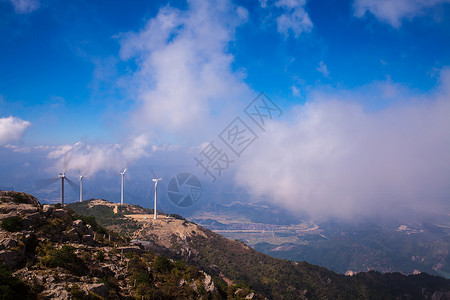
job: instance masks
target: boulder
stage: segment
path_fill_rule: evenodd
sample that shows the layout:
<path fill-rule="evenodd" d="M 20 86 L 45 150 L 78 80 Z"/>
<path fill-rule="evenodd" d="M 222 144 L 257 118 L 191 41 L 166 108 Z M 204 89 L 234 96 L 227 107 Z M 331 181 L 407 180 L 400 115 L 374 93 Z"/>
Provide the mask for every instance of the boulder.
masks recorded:
<path fill-rule="evenodd" d="M 96 283 L 98 284 L 87 284 L 85 287 L 86 292 L 88 293 L 92 293 L 99 296 L 103 298 L 105 298 L 108 296 L 109 288 L 105 284 L 101 283 Z"/>
<path fill-rule="evenodd" d="M 55 209 L 51 214 L 52 217 L 59 218 L 65 218 L 69 216 L 67 212 L 63 209 Z"/>
<path fill-rule="evenodd" d="M 204 275 L 204 278 L 203 283 L 205 288 L 207 292 L 213 293 L 216 289 L 215 284 L 211 276 L 201 271 Z"/>
<path fill-rule="evenodd" d="M 43 212 L 47 214 L 51 214 L 54 210 L 54 207 L 50 205 L 43 205 Z"/>
<path fill-rule="evenodd" d="M 84 225 L 83 224 L 82 220 L 74 220 L 72 224 L 75 229 L 83 230 Z"/>

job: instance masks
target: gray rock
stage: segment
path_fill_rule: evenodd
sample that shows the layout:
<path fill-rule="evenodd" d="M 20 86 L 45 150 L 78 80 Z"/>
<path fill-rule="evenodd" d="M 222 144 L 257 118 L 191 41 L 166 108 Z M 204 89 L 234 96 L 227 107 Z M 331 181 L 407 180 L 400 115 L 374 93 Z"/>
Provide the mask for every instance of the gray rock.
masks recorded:
<path fill-rule="evenodd" d="M 1 239 L 0 243 L 3 247 L 3 249 L 8 249 L 13 247 L 17 247 L 17 245 L 18 245 L 16 240 L 10 238 L 6 238 L 2 240 Z"/>
<path fill-rule="evenodd" d="M 215 284 L 211 276 L 203 272 L 202 273 L 204 274 L 204 278 L 203 283 L 205 287 L 206 291 L 211 293 L 215 291 L 216 289 Z"/>
<path fill-rule="evenodd" d="M 68 216 L 68 213 L 63 209 L 55 209 L 51 214 L 52 217 L 60 218 L 64 218 Z"/>
<path fill-rule="evenodd" d="M 74 220 L 72 224 L 74 228 L 81 229 L 84 227 L 83 224 L 82 220 Z"/>
<path fill-rule="evenodd" d="M 89 293 L 90 292 L 105 298 L 108 296 L 109 288 L 105 284 L 101 283 L 96 283 L 98 284 L 89 284 L 85 286 L 85 290 Z"/>
<path fill-rule="evenodd" d="M 43 211 L 44 213 L 48 213 L 49 214 L 53 212 L 54 208 L 53 206 L 49 205 L 43 205 Z"/>
<path fill-rule="evenodd" d="M 182 287 L 183 286 L 187 283 L 185 279 L 181 279 L 178 283 L 178 287 Z"/>
<path fill-rule="evenodd" d="M 79 236 L 75 228 L 73 228 L 69 230 L 66 234 L 69 239 L 69 240 L 73 241 L 77 241 L 79 240 Z"/>

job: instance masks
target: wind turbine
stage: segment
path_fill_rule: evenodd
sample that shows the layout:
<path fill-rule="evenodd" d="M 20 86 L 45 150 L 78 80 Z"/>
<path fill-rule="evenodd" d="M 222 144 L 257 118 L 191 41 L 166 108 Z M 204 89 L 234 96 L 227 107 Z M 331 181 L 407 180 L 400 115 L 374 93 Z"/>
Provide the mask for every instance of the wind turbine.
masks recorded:
<path fill-rule="evenodd" d="M 64 181 L 67 181 L 75 191 L 77 190 L 77 186 L 65 175 L 67 171 L 68 167 L 68 164 L 71 156 L 66 153 L 64 156 L 64 171 L 61 173 L 56 177 L 47 179 L 39 180 L 36 183 L 39 188 L 42 188 L 51 184 L 61 179 L 61 205 L 64 206 L 64 191 L 65 193 L 64 185 Z"/>
<path fill-rule="evenodd" d="M 124 174 L 126 173 L 127 169 L 126 167 L 123 172 L 119 173 L 121 174 L 121 205 L 123 205 L 124 195 Z"/>
<path fill-rule="evenodd" d="M 157 185 L 158 181 L 162 180 L 162 178 L 157 178 L 159 179 L 154 178 L 153 181 L 154 183 L 155 181 L 154 192 L 154 218 L 156 221 L 157 217 Z"/>
<path fill-rule="evenodd" d="M 61 178 L 61 205 L 64 206 L 64 181 L 67 181 L 75 190 L 75 184 L 65 175 L 66 171 L 62 172 L 64 173 L 60 173 L 57 179 Z"/>

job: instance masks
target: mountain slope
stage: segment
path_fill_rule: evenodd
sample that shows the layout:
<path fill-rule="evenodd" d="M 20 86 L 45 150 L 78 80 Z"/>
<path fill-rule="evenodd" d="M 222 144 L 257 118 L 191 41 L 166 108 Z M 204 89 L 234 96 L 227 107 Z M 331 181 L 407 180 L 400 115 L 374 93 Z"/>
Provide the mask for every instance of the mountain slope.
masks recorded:
<path fill-rule="evenodd" d="M 150 299 L 225 299 L 232 296 L 256 299 L 261 298 L 249 289 L 240 289 L 236 286 L 222 288 L 221 283 L 197 267 L 180 261 L 169 260 L 162 252 L 156 252 L 131 244 L 125 239 L 99 225 L 94 218 L 75 214 L 70 208 L 57 205 L 42 205 L 33 196 L 22 193 L 0 191 L 0 299 Z M 108 211 L 107 205 L 96 207 Z M 121 225 L 128 229 L 128 223 Z"/>
<path fill-rule="evenodd" d="M 167 216 L 160 213 L 157 220 L 153 219 L 152 210 L 142 208 L 131 205 L 118 206 L 105 200 L 93 200 L 69 205 L 78 213 L 95 216 L 105 228 L 119 230 L 123 236 L 134 240 L 134 243 L 165 254 L 175 259 L 182 259 L 201 268 L 211 275 L 216 276 L 228 283 L 238 283 L 243 286 L 248 285 L 259 293 L 271 299 L 393 299 L 405 297 L 415 299 L 421 299 L 428 296 L 443 297 L 450 297 L 450 281 L 442 278 L 425 274 L 405 276 L 399 273 L 381 274 L 376 272 L 360 273 L 351 277 L 337 274 L 322 267 L 312 265 L 305 262 L 298 263 L 277 259 L 258 252 L 239 241 L 231 241 L 211 231 L 201 227 L 178 216 Z"/>

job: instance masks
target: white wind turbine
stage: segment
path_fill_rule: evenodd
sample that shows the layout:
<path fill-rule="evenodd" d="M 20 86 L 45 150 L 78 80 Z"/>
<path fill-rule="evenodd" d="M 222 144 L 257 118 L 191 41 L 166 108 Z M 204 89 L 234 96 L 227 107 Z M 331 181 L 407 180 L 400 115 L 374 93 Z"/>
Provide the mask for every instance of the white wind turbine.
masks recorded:
<path fill-rule="evenodd" d="M 65 194 L 65 190 L 64 181 L 67 181 L 76 192 L 77 186 L 65 175 L 67 171 L 68 167 L 68 163 L 70 159 L 70 155 L 68 158 L 67 153 L 66 153 L 64 157 L 64 171 L 61 173 L 56 177 L 47 179 L 39 180 L 36 182 L 39 188 L 42 188 L 51 184 L 61 179 L 61 198 L 60 202 L 63 207 L 65 203 L 64 198 Z"/>
<path fill-rule="evenodd" d="M 158 181 L 162 180 L 162 178 L 157 178 L 159 179 L 154 178 L 153 181 L 154 183 L 155 181 L 154 192 L 154 218 L 156 221 L 157 217 L 157 185 Z"/>
<path fill-rule="evenodd" d="M 60 173 L 57 179 L 61 178 L 61 205 L 64 206 L 64 181 L 67 181 L 75 190 L 75 184 L 68 178 L 67 178 L 65 174 L 66 173 L 65 171 L 62 173 Z"/>
<path fill-rule="evenodd" d="M 127 168 L 126 168 L 120 173 L 121 175 L 121 205 L 123 205 L 124 195 L 124 176 L 127 170 Z"/>

